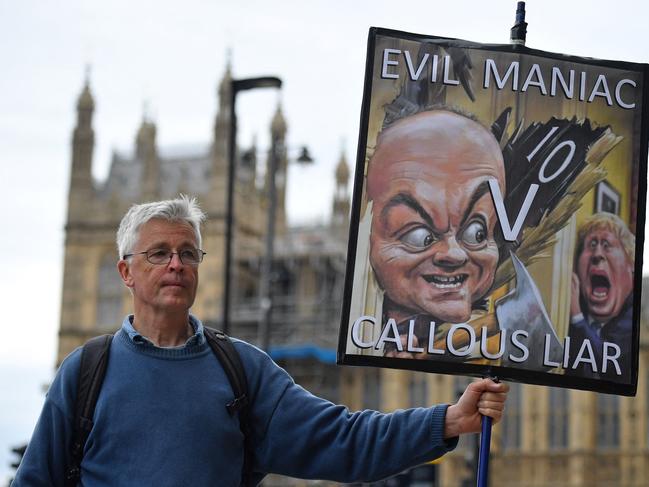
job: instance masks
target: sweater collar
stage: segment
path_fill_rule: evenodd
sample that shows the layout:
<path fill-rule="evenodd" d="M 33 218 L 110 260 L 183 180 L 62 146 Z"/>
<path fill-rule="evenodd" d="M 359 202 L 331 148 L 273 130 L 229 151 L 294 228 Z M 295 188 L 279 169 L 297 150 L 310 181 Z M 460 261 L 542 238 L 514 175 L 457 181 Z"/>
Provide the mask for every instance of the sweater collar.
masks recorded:
<path fill-rule="evenodd" d="M 189 317 L 189 322 L 194 332 L 194 333 L 184 344 L 177 347 L 167 347 L 165 348 L 178 349 L 182 349 L 202 345 L 206 341 L 203 324 L 198 318 L 190 314 Z M 131 314 L 126 316 L 122 325 L 122 329 L 133 343 L 138 344 L 146 344 L 158 348 L 152 341 L 145 336 L 139 333 L 133 326 L 133 319 L 134 315 Z"/>

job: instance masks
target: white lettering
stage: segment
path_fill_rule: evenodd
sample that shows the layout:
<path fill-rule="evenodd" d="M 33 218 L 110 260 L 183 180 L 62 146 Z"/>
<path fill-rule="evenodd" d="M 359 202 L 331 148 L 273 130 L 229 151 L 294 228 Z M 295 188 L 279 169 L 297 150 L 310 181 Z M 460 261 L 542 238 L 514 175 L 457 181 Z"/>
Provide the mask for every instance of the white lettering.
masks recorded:
<path fill-rule="evenodd" d="M 411 80 L 417 81 L 422 72 L 426 62 L 429 57 L 428 53 L 425 54 L 416 70 L 416 72 L 413 65 L 411 56 L 409 51 L 405 50 L 404 53 L 408 70 Z"/>
<path fill-rule="evenodd" d="M 581 71 L 580 82 L 580 91 L 579 98 L 580 102 L 585 100 L 586 80 L 586 72 Z"/>
<path fill-rule="evenodd" d="M 518 83 L 519 63 L 515 61 L 511 63 L 504 77 L 502 79 L 499 75 L 495 61 L 492 59 L 486 59 L 485 64 L 484 81 L 483 88 L 489 88 L 491 75 L 492 73 L 498 89 L 502 90 L 504 87 L 509 77 L 512 76 L 512 90 L 516 91 L 518 88 Z"/>
<path fill-rule="evenodd" d="M 402 50 L 394 49 L 390 49 L 386 48 L 383 52 L 382 72 L 381 77 L 385 79 L 398 79 L 398 74 L 394 73 L 388 73 L 388 66 L 397 66 L 399 61 L 393 60 L 389 60 L 389 56 L 393 54 L 400 54 Z"/>
<path fill-rule="evenodd" d="M 529 335 L 527 331 L 523 330 L 517 330 L 512 333 L 511 337 L 511 341 L 514 346 L 523 352 L 523 355 L 520 357 L 516 357 L 509 353 L 509 359 L 513 362 L 520 363 L 526 361 L 529 356 L 529 350 L 527 346 L 518 340 L 519 335 L 523 335 L 527 339 Z"/>
<path fill-rule="evenodd" d="M 500 332 L 499 337 L 499 351 L 495 354 L 488 353 L 487 344 L 488 339 L 487 334 L 488 327 L 482 327 L 481 336 L 481 344 L 480 349 L 482 356 L 488 359 L 493 360 L 499 359 L 503 356 L 505 348 L 506 336 L 506 330 L 504 329 Z"/>
<path fill-rule="evenodd" d="M 558 362 L 554 362 L 549 359 L 550 348 L 551 344 L 551 335 L 546 333 L 544 343 L 544 354 L 543 365 L 554 368 L 559 367 L 560 363 Z"/>
<path fill-rule="evenodd" d="M 470 325 L 463 323 L 465 324 L 454 324 L 449 331 L 447 335 L 447 348 L 451 354 L 458 357 L 462 357 L 467 356 L 471 354 L 476 340 L 475 330 Z M 460 350 L 456 349 L 453 344 L 453 336 L 457 330 L 465 330 L 469 335 L 470 340 L 468 345 L 464 349 Z"/>
<path fill-rule="evenodd" d="M 598 77 L 594 87 L 588 100 L 589 103 L 593 101 L 596 96 L 601 96 L 605 98 L 608 106 L 612 106 L 612 101 L 609 90 L 607 81 L 604 75 L 600 74 Z M 602 88 L 600 92 L 600 84 Z"/>
<path fill-rule="evenodd" d="M 564 352 L 562 368 L 567 369 L 569 366 L 569 360 L 570 342 L 570 338 L 571 337 L 567 336 L 564 339 Z"/>
<path fill-rule="evenodd" d="M 541 72 L 539 64 L 533 64 L 532 68 L 529 72 L 527 77 L 521 89 L 522 92 L 526 92 L 529 86 L 535 86 L 539 87 L 543 95 L 547 95 L 547 92 Z M 533 82 L 532 77 L 534 75 L 536 75 L 537 80 Z"/>
<path fill-rule="evenodd" d="M 407 346 L 407 351 L 414 353 L 420 353 L 424 352 L 424 349 L 415 346 L 414 343 L 416 336 L 414 332 L 415 320 L 411 319 L 409 323 L 408 337 Z"/>
<path fill-rule="evenodd" d="M 527 157 L 528 161 L 531 162 L 531 160 L 536 154 L 540 149 L 548 140 L 558 129 L 558 127 L 554 126 L 556 127 L 552 127 L 548 133 L 541 141 L 532 151 Z"/>
<path fill-rule="evenodd" d="M 387 322 L 375 347 L 376 350 L 382 349 L 387 341 L 395 344 L 397 349 L 399 352 L 403 351 L 403 346 L 398 331 L 397 325 L 394 319 L 392 318 Z M 390 332 L 392 332 L 392 336 L 388 336 Z"/>
<path fill-rule="evenodd" d="M 571 99 L 573 98 L 574 84 L 574 70 L 569 70 L 569 83 L 567 84 L 561 72 L 558 67 L 553 67 L 552 72 L 551 86 L 550 95 L 555 97 L 556 93 L 557 79 L 561 85 L 566 98 Z"/>
<path fill-rule="evenodd" d="M 491 194 L 497 213 L 500 226 L 503 233 L 503 236 L 506 241 L 516 241 L 526 217 L 530 209 L 535 196 L 539 188 L 539 184 L 531 184 L 525 199 L 517 216 L 512 229 L 504 205 L 502 194 L 499 187 L 498 181 L 494 178 L 490 178 L 488 182 Z"/>
<path fill-rule="evenodd" d="M 373 326 L 376 325 L 376 319 L 371 316 L 362 316 L 353 323 L 351 332 L 351 336 L 353 344 L 357 347 L 362 349 L 371 348 L 374 344 L 374 342 L 364 342 L 361 335 L 362 335 L 361 325 L 365 322 L 371 323 Z"/>
<path fill-rule="evenodd" d="M 438 62 L 438 56 L 439 55 L 435 54 L 432 59 L 432 67 L 431 78 L 431 82 L 436 82 L 437 78 Z"/>
<path fill-rule="evenodd" d="M 581 362 L 590 364 L 593 372 L 598 372 L 597 365 L 594 357 L 594 353 L 589 339 L 584 339 L 582 345 L 572 366 L 573 370 L 577 368 Z M 585 352 L 588 352 L 587 357 L 584 357 Z"/>
<path fill-rule="evenodd" d="M 436 324 L 433 320 L 432 322 L 431 320 L 429 330 L 428 353 L 433 354 L 445 354 L 444 350 L 434 348 L 434 344 L 435 330 Z"/>
<path fill-rule="evenodd" d="M 450 75 L 450 71 L 449 67 L 451 63 L 451 57 L 447 54 L 444 58 L 443 82 L 444 84 L 451 85 L 459 85 L 459 81 L 451 78 Z"/>
<path fill-rule="evenodd" d="M 622 375 L 621 370 L 619 364 L 617 360 L 621 354 L 621 349 L 617 344 L 609 342 L 604 342 L 602 366 L 602 373 L 606 373 L 608 368 L 608 361 L 611 361 L 615 367 L 616 373 L 618 376 Z M 613 349 L 612 350 L 616 353 L 613 355 L 609 355 L 609 350 Z"/>
<path fill-rule="evenodd" d="M 632 109 L 636 106 L 635 102 L 627 104 L 622 100 L 620 92 L 623 85 L 629 84 L 635 88 L 637 84 L 633 80 L 627 79 L 621 79 L 617 84 L 615 90 L 615 98 L 620 107 L 627 109 Z"/>
<path fill-rule="evenodd" d="M 574 141 L 570 140 L 566 140 L 557 145 L 553 150 L 546 158 L 539 171 L 539 181 L 543 183 L 549 182 L 556 178 L 570 163 L 574 155 L 576 148 Z M 560 167 L 553 173 L 549 176 L 545 176 L 545 170 L 549 162 L 556 154 L 560 150 L 565 146 L 569 146 L 569 152 Z"/>

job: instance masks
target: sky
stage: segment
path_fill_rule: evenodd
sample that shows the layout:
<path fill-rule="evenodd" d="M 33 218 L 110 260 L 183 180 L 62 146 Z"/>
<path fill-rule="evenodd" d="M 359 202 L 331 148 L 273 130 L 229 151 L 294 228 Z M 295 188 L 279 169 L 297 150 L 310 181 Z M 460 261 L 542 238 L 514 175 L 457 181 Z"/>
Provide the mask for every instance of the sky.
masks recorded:
<path fill-rule="evenodd" d="M 376 26 L 487 43 L 508 43 L 516 7 L 516 1 L 353 1 L 213 1 L 187 0 L 183 2 L 119 0 L 109 2 L 0 0 L 0 195 L 5 224 L 0 246 L 5 271 L 0 287 L 5 318 L 0 334 L 0 487 L 9 474 L 9 448 L 29 439 L 43 400 L 43 388 L 53 377 L 60 309 L 65 215 L 70 165 L 70 140 L 76 117 L 75 104 L 87 75 L 96 104 L 93 124 L 96 138 L 92 174 L 100 181 L 106 176 L 112 151 L 130 152 L 144 111 L 156 122 L 160 149 L 209 144 L 217 105 L 216 91 L 229 57 L 235 78 L 273 75 L 283 79 L 282 91 L 259 90 L 238 97 L 239 144 L 248 145 L 256 137 L 258 149 L 267 148 L 270 119 L 279 101 L 287 121 L 289 149 L 307 144 L 316 162 L 310 167 L 291 167 L 287 181 L 289 221 L 295 224 L 327 220 L 331 203 L 334 167 L 343 152 L 353 168 L 358 134 L 368 27 Z M 596 1 L 535 0 L 527 2 L 528 47 L 589 57 L 649 63 L 646 22 L 649 6 L 638 0 Z"/>

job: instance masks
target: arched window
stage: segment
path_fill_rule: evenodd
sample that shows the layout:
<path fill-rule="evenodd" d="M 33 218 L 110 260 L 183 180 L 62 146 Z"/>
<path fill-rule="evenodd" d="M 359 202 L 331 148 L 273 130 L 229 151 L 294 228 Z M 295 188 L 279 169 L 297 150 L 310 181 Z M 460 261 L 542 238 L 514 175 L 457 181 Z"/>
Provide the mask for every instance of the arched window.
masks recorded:
<path fill-rule="evenodd" d="M 363 393 L 362 403 L 364 409 L 372 409 L 376 410 L 380 408 L 380 395 L 381 391 L 380 382 L 380 377 L 381 369 L 373 367 L 369 367 L 362 369 L 364 370 Z"/>
<path fill-rule="evenodd" d="M 519 449 L 521 445 L 521 436 L 522 392 L 521 384 L 515 383 L 510 383 L 510 390 L 508 395 L 507 404 L 504 411 L 501 430 L 502 432 L 502 446 L 503 450 L 508 450 Z"/>
<path fill-rule="evenodd" d="M 557 388 L 551 387 L 549 390 L 549 415 L 548 422 L 549 436 L 549 445 L 551 448 L 562 449 L 568 447 L 569 415 L 569 390 L 562 388 Z"/>
<path fill-rule="evenodd" d="M 425 407 L 429 406 L 428 401 L 428 386 L 427 377 L 428 375 L 422 372 L 412 372 L 409 384 L 409 403 L 410 407 Z"/>
<path fill-rule="evenodd" d="M 114 330 L 120 327 L 123 317 L 123 284 L 117 270 L 116 266 L 117 258 L 116 254 L 111 253 L 105 255 L 101 261 L 98 276 L 96 325 L 98 329 L 107 330 Z"/>
<path fill-rule="evenodd" d="M 620 427 L 619 416 L 620 402 L 618 396 L 605 394 L 597 394 L 597 449 L 614 449 L 619 447 L 620 443 Z"/>

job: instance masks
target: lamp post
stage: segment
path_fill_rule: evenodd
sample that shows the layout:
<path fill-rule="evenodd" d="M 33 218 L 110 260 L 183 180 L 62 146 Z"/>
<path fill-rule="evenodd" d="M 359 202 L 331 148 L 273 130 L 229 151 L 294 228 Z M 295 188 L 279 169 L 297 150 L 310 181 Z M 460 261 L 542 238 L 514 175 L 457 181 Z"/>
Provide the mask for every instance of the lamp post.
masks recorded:
<path fill-rule="evenodd" d="M 267 77 L 245 78 L 231 81 L 230 94 L 230 128 L 228 148 L 228 176 L 225 229 L 224 286 L 222 324 L 223 333 L 229 334 L 230 322 L 231 280 L 233 233 L 234 188 L 236 165 L 236 141 L 237 123 L 235 106 L 237 94 L 242 91 L 258 88 L 281 88 L 282 82 L 278 77 Z"/>
<path fill-rule="evenodd" d="M 277 199 L 276 177 L 279 159 L 283 155 L 285 148 L 277 136 L 273 133 L 268 168 L 267 166 L 269 184 L 268 193 L 269 201 L 267 219 L 267 229 L 265 243 L 265 251 L 261 269 L 260 300 L 261 316 L 258 329 L 258 342 L 263 350 L 268 352 L 270 341 L 270 332 L 273 300 L 272 293 L 272 266 L 274 258 L 275 223 L 276 219 Z M 306 147 L 302 147 L 296 162 L 303 164 L 313 163 L 313 161 Z"/>

